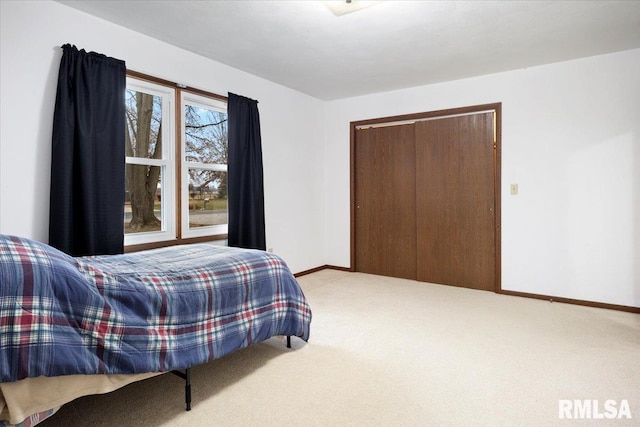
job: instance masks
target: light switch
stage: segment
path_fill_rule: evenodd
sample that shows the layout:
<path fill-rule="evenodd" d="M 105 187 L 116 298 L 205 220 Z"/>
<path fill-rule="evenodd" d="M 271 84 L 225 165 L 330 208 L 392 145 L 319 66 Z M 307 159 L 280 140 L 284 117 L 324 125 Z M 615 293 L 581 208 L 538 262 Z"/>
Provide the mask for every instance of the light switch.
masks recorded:
<path fill-rule="evenodd" d="M 518 195 L 518 184 L 511 184 L 510 187 L 510 191 L 511 195 Z"/>

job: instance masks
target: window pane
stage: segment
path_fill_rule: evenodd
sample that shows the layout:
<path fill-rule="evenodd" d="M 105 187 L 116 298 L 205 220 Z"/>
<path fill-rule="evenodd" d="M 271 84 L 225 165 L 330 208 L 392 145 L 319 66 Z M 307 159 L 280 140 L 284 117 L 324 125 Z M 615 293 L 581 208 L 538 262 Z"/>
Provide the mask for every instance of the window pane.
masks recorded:
<path fill-rule="evenodd" d="M 188 172 L 189 176 L 189 228 L 194 228 L 214 225 L 227 224 L 227 173 L 225 172 L 190 168 Z"/>
<path fill-rule="evenodd" d="M 124 217 L 125 225 L 125 234 L 163 230 L 161 218 L 162 218 L 162 195 L 161 172 L 162 167 L 136 164 L 126 164 L 126 174 L 125 213 Z"/>
<path fill-rule="evenodd" d="M 207 109 L 192 105 L 185 104 L 185 160 L 188 162 L 196 162 L 216 164 L 227 164 L 227 114 L 213 109 Z"/>
<path fill-rule="evenodd" d="M 158 159 L 162 159 L 162 142 L 161 133 L 162 111 L 162 96 L 156 96 L 131 89 L 126 90 L 126 122 L 127 126 L 126 141 L 126 156 L 131 157 L 147 158 Z"/>

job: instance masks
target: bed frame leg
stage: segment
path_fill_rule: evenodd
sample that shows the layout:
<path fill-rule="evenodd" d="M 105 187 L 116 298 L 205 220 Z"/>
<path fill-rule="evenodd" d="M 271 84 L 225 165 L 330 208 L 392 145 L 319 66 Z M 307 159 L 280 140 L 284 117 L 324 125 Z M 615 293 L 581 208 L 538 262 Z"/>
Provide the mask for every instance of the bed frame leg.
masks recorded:
<path fill-rule="evenodd" d="M 291 348 L 291 336 L 288 335 L 287 338 L 287 348 Z"/>
<path fill-rule="evenodd" d="M 180 371 L 176 370 L 170 371 L 175 375 L 185 380 L 185 397 L 186 411 L 191 411 L 191 385 L 190 381 L 191 373 L 191 368 L 186 368 L 184 373 Z"/>
<path fill-rule="evenodd" d="M 186 411 L 190 411 L 191 409 L 191 390 L 190 375 L 191 371 L 189 367 L 188 369 L 187 367 L 185 377 L 185 397 Z"/>

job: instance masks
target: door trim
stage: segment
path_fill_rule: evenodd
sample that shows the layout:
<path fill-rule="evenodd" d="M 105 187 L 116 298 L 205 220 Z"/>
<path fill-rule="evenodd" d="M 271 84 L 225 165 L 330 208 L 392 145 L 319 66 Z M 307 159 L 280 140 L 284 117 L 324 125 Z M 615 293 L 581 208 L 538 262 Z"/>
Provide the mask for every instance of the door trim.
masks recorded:
<path fill-rule="evenodd" d="M 356 271 L 355 231 L 356 215 L 355 203 L 356 199 L 356 187 L 355 176 L 356 160 L 355 149 L 357 129 L 369 126 L 379 127 L 386 125 L 392 126 L 401 123 L 423 120 L 446 118 L 452 116 L 494 111 L 495 115 L 494 130 L 495 136 L 494 159 L 494 202 L 495 220 L 494 229 L 495 255 L 495 277 L 494 292 L 501 293 L 501 172 L 501 137 L 502 125 L 501 109 L 502 103 L 494 103 L 425 112 L 355 121 L 350 122 L 350 252 L 350 271 Z"/>

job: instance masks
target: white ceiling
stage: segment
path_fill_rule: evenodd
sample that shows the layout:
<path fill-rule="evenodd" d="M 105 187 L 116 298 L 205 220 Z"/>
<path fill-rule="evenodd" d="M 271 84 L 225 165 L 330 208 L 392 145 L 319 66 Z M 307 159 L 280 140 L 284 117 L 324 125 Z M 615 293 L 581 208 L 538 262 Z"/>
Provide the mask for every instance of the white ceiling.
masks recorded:
<path fill-rule="evenodd" d="M 64 4 L 171 44 L 324 100 L 331 100 L 469 77 L 640 47 L 640 1 L 384 1 L 374 6 L 340 16 L 335 16 L 322 1 L 78 1 L 60 0 Z"/>

